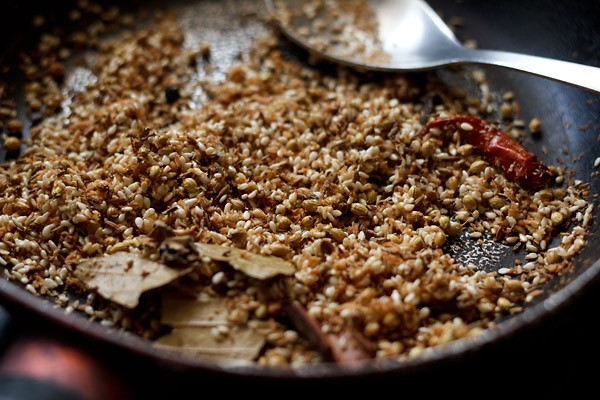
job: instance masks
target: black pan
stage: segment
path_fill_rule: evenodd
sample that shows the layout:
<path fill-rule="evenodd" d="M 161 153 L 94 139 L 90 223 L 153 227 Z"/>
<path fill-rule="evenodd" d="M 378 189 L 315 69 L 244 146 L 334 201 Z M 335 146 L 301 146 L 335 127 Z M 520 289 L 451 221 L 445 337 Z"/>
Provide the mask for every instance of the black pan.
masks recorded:
<path fill-rule="evenodd" d="M 600 154 L 600 95 L 524 74 L 491 68 L 485 68 L 491 87 L 498 92 L 513 91 L 521 104 L 521 118 L 527 121 L 536 116 L 544 117 L 544 133 L 540 140 L 527 143 L 529 148 L 540 155 L 542 146 L 549 150 L 548 159 L 561 158 L 566 166 L 576 171 L 576 177 L 590 183 L 596 209 L 588 245 L 578 257 L 575 270 L 547 284 L 547 292 L 523 312 L 472 340 L 455 342 L 438 349 L 427 356 L 408 362 L 367 363 L 356 369 L 342 369 L 332 365 L 319 365 L 297 371 L 277 370 L 250 367 L 227 369 L 194 361 L 159 351 L 140 338 L 112 332 L 78 315 L 67 315 L 12 282 L 0 279 L 0 302 L 16 316 L 39 329 L 47 329 L 80 343 L 100 357 L 108 355 L 121 362 L 113 367 L 118 373 L 135 375 L 141 371 L 151 379 L 144 379 L 148 393 L 183 393 L 182 388 L 197 390 L 219 386 L 225 380 L 234 384 L 256 389 L 264 385 L 267 393 L 289 387 L 307 391 L 330 387 L 341 390 L 364 384 L 374 387 L 386 384 L 402 393 L 408 388 L 430 391 L 443 390 L 443 384 L 468 390 L 483 381 L 488 389 L 510 381 L 514 384 L 545 379 L 547 372 L 546 388 L 564 379 L 575 381 L 575 372 L 543 371 L 548 363 L 564 360 L 575 363 L 599 353 L 600 345 L 583 345 L 582 340 L 591 339 L 584 335 L 600 299 L 595 293 L 600 285 L 600 245 L 598 203 L 600 181 L 592 175 L 594 161 Z M 479 47 L 519 52 L 600 66 L 600 1 L 522 1 L 484 2 L 472 0 L 453 1 L 431 0 L 431 4 L 446 18 L 460 17 L 463 22 L 457 31 L 461 39 L 476 39 Z M 205 32 L 222 37 L 234 47 L 213 54 L 215 64 L 225 70 L 233 54 L 247 45 L 247 38 L 262 33 L 257 17 L 264 11 L 260 2 L 207 0 L 162 3 L 188 15 L 186 33 L 194 35 Z M 27 40 L 32 15 L 54 13 L 69 2 L 23 2 L 4 5 L 0 20 L 0 66 L 9 65 Z M 150 9 L 155 6 L 133 2 L 127 6 Z M 291 44 L 284 43 L 294 55 L 305 56 Z M 581 358 L 572 354 L 569 348 L 589 356 Z M 433 379 L 441 383 L 439 387 L 426 384 Z M 12 80 L 18 92 L 19 79 L 16 75 Z M 570 331 L 570 324 L 576 324 L 579 330 Z M 248 11 L 257 10 L 257 16 Z"/>

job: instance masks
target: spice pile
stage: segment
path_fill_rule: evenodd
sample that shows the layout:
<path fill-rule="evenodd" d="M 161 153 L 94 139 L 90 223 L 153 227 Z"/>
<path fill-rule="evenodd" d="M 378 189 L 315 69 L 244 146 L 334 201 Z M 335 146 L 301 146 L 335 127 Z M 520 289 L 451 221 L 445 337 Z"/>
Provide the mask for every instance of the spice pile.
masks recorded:
<path fill-rule="evenodd" d="M 272 0 L 272 5 L 274 17 L 295 39 L 307 44 L 313 49 L 323 54 L 327 54 L 342 60 L 352 61 L 358 64 L 377 65 L 384 66 L 389 64 L 391 56 L 383 48 L 379 35 L 379 23 L 375 13 L 366 0 L 315 0 L 299 2 L 286 0 Z"/>
<path fill-rule="evenodd" d="M 78 309 L 105 326 L 126 330 L 156 342 L 157 346 L 216 359 L 252 360 L 261 365 L 300 365 L 325 361 L 347 361 L 386 357 L 413 358 L 426 349 L 481 332 L 500 317 L 519 312 L 541 292 L 543 283 L 571 267 L 573 259 L 584 246 L 593 206 L 586 201 L 587 184 L 570 181 L 561 167 L 550 166 L 554 182 L 531 191 L 508 179 L 501 168 L 482 156 L 480 149 L 460 135 L 467 125 L 425 127 L 427 122 L 464 115 L 486 118 L 491 106 L 486 98 L 472 98 L 428 78 L 425 83 L 403 75 L 364 76 L 342 68 L 327 76 L 314 67 L 283 58 L 275 35 L 258 40 L 222 83 L 194 80 L 197 57 L 210 57 L 209 49 L 185 49 L 182 34 L 174 20 L 163 15 L 151 26 L 92 41 L 96 54 L 87 60 L 88 81 L 68 97 L 60 89 L 66 49 L 78 34 L 64 38 L 43 34 L 37 53 L 23 61 L 29 110 L 43 113 L 21 155 L 0 165 L 0 262 L 4 275 L 32 293 L 50 298 L 69 313 Z M 523 260 L 491 271 L 455 259 L 448 247 L 455 237 L 467 234 L 475 244 L 489 238 L 526 253 Z M 501 128 L 515 136 L 525 133 L 513 120 L 503 119 Z M 190 100 L 199 86 L 211 99 L 199 106 Z"/>

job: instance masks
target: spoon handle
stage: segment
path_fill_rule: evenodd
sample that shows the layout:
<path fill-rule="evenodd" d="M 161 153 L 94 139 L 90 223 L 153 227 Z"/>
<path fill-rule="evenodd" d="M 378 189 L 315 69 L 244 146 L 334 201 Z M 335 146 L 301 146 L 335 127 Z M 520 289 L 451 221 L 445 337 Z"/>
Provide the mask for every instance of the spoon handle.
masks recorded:
<path fill-rule="evenodd" d="M 542 57 L 502 51 L 475 49 L 466 49 L 465 56 L 469 62 L 493 65 L 521 71 L 548 78 L 592 91 L 600 93 L 600 68 L 576 63 Z"/>

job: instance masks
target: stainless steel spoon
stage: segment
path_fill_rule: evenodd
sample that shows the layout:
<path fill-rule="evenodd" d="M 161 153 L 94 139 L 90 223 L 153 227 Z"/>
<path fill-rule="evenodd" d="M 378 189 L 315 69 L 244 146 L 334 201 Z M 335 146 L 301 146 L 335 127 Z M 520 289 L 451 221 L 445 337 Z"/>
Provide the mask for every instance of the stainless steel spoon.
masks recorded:
<path fill-rule="evenodd" d="M 596 92 L 600 92 L 600 68 L 560 60 L 503 51 L 476 49 L 465 47 L 438 15 L 424 0 L 369 0 L 364 10 L 327 10 L 327 0 L 302 1 L 298 0 L 265 0 L 268 9 L 285 33 L 294 41 L 323 58 L 361 69 L 392 71 L 412 71 L 425 70 L 452 64 L 486 64 L 525 72 Z M 362 17 L 365 21 L 359 26 L 347 26 Z M 358 46 L 350 47 L 344 40 L 360 42 Z M 370 14 L 373 20 L 370 25 L 367 20 Z"/>

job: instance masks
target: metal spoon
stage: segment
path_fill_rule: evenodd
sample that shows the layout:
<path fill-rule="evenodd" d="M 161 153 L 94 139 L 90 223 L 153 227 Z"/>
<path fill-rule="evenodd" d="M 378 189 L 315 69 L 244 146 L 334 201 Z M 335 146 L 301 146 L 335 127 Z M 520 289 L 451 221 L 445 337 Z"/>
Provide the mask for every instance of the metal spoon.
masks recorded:
<path fill-rule="evenodd" d="M 361 69 L 389 71 L 412 71 L 425 70 L 452 64 L 487 64 L 525 72 L 600 93 L 600 68 L 559 60 L 510 52 L 467 48 L 456 37 L 451 30 L 424 0 L 384 0 L 354 1 L 362 5 L 363 9 L 344 9 L 340 7 L 328 7 L 329 0 L 265 0 L 267 8 L 282 29 L 292 40 L 323 58 Z"/>

